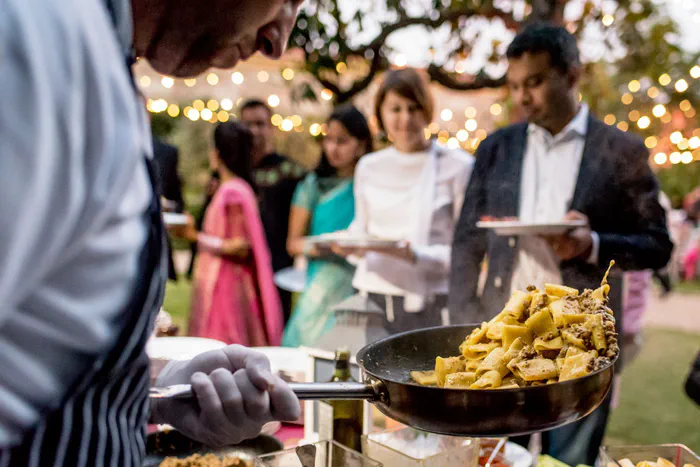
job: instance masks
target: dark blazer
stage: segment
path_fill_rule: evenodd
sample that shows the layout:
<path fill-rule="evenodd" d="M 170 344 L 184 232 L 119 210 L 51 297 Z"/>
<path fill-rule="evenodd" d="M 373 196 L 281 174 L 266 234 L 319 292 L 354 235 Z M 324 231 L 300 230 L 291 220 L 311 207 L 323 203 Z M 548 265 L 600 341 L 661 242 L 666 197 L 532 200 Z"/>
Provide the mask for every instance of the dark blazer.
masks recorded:
<path fill-rule="evenodd" d="M 673 245 L 667 229 L 664 209 L 659 205 L 657 182 L 648 165 L 648 151 L 640 139 L 590 117 L 580 169 L 571 208 L 588 216 L 591 227 L 600 237 L 599 262 L 595 266 L 580 259 L 563 262 L 561 266 L 563 284 L 581 289 L 598 287 L 610 260 L 616 260 L 618 270 L 660 269 L 669 261 Z M 527 124 L 521 123 L 499 130 L 482 142 L 476 153 L 476 162 L 466 194 L 461 216 L 456 228 L 452 252 L 452 269 L 449 300 L 450 315 L 458 322 L 480 322 L 489 319 L 501 311 L 509 297 L 518 243 L 517 237 L 500 237 L 475 227 L 482 216 L 517 217 L 519 213 L 521 173 L 527 140 Z M 621 311 L 622 286 L 619 278 L 611 280 L 611 309 Z M 482 260 L 488 256 L 488 276 L 481 296 L 476 295 Z"/>
<path fill-rule="evenodd" d="M 184 202 L 182 192 L 182 183 L 178 172 L 179 156 L 178 149 L 174 146 L 168 144 L 153 136 L 154 162 L 154 166 L 156 173 L 157 190 L 160 195 L 167 199 L 176 203 L 176 212 L 182 212 L 184 209 Z"/>
<path fill-rule="evenodd" d="M 179 156 L 177 148 L 162 141 L 154 136 L 153 141 L 156 190 L 163 197 L 175 203 L 175 212 L 182 212 L 184 209 L 184 202 L 182 192 L 182 186 L 178 171 Z M 177 276 L 174 264 L 171 245 L 168 238 L 169 268 L 168 276 L 170 280 L 177 280 Z"/>

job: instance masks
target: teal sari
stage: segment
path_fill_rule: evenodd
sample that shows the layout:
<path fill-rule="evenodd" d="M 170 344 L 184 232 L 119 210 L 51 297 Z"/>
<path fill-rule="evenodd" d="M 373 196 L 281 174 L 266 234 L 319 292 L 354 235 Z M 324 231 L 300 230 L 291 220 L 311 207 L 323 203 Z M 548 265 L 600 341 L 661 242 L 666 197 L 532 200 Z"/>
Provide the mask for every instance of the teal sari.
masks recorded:
<path fill-rule="evenodd" d="M 332 329 L 335 324 L 335 315 L 329 310 L 332 306 L 353 295 L 352 279 L 355 268 L 342 258 L 336 257 L 325 257 L 321 259 L 309 259 L 305 290 L 298 300 L 284 334 L 282 345 L 287 347 L 314 346 L 322 335 Z M 292 202 L 293 206 L 308 210 L 311 214 L 309 235 L 313 236 L 347 229 L 354 217 L 354 199 L 352 178 L 327 178 L 319 179 L 313 172 L 298 186 Z"/>

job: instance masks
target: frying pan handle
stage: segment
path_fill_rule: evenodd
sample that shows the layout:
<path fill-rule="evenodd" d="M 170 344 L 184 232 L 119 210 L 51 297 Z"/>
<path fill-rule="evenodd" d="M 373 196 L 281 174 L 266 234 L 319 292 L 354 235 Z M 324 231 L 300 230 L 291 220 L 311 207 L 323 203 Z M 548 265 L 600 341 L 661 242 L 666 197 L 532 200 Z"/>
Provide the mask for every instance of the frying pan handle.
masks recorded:
<path fill-rule="evenodd" d="M 347 383 L 290 383 L 289 386 L 295 394 L 300 400 L 365 400 L 374 402 L 386 399 L 386 392 L 382 383 L 378 382 L 359 383 L 355 382 L 349 382 Z"/>

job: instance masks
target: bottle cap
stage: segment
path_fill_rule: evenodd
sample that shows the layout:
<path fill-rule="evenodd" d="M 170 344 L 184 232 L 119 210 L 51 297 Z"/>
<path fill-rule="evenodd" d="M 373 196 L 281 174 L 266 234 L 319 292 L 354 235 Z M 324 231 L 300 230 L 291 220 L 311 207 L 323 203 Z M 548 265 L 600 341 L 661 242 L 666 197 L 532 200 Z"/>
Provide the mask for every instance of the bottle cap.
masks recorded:
<path fill-rule="evenodd" d="M 336 349 L 335 354 L 335 360 L 349 360 L 350 358 L 350 352 L 349 348 L 345 347 L 340 347 Z"/>

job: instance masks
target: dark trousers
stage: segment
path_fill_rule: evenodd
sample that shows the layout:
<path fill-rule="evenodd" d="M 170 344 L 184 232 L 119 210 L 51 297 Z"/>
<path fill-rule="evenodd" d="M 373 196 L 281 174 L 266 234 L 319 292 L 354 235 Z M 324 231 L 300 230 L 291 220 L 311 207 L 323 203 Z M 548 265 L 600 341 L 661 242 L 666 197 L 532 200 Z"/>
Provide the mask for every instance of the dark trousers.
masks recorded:
<path fill-rule="evenodd" d="M 292 310 L 292 294 L 291 292 L 278 287 L 277 289 L 278 291 L 282 307 L 284 322 L 285 326 L 287 324 L 290 318 Z"/>

